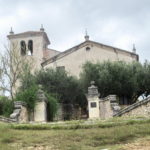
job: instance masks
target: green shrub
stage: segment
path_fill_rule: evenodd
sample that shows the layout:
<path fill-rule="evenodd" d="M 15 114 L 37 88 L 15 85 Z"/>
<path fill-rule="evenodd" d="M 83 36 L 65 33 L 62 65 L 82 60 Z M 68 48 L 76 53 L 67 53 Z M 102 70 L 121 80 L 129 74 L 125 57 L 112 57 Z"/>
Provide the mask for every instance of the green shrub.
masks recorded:
<path fill-rule="evenodd" d="M 27 108 L 29 111 L 33 111 L 36 104 L 37 96 L 38 86 L 36 85 L 34 85 L 28 88 L 23 91 L 18 92 L 16 95 L 16 96 L 15 100 L 18 101 L 22 101 L 26 103 L 27 104 Z"/>
<path fill-rule="evenodd" d="M 7 117 L 9 117 L 9 116 L 13 111 L 13 101 L 8 99 L 7 97 L 3 96 L 1 96 L 0 99 L 0 115 Z"/>

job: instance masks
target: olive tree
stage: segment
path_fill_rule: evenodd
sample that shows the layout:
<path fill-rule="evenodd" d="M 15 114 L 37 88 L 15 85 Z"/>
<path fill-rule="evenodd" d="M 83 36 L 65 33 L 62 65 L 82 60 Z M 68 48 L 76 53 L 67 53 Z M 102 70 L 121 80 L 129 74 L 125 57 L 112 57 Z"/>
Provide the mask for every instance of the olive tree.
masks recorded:
<path fill-rule="evenodd" d="M 84 107 L 86 102 L 86 99 L 82 89 L 79 81 L 76 77 L 68 75 L 66 71 L 57 69 L 53 69 L 49 68 L 50 69 L 40 70 L 40 71 L 36 73 L 36 79 L 38 84 L 42 84 L 44 88 L 47 93 L 50 93 L 56 96 L 57 99 L 59 99 L 59 102 L 62 103 L 69 104 L 67 103 L 74 104 L 78 104 L 82 107 Z"/>
<path fill-rule="evenodd" d="M 149 62 L 145 62 L 143 65 L 137 62 L 130 63 L 126 63 L 122 61 L 115 62 L 111 62 L 107 61 L 107 62 L 92 64 L 91 62 L 87 62 L 87 63 L 83 65 L 83 70 L 80 76 L 82 85 L 85 91 L 86 91 L 89 85 L 90 81 L 94 80 L 95 81 L 101 95 L 99 96 L 104 97 L 110 94 L 115 94 L 119 96 L 120 97 L 126 97 L 129 101 L 131 103 L 135 102 L 140 95 L 145 94 L 147 97 L 150 93 L 150 66 Z"/>

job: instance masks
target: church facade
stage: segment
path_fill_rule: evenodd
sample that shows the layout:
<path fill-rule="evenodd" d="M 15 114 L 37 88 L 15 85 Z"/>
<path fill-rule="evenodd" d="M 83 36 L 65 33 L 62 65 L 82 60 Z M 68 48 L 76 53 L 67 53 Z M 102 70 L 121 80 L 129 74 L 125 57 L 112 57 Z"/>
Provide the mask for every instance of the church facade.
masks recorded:
<path fill-rule="evenodd" d="M 50 43 L 49 39 L 43 27 L 42 28 L 41 26 L 40 31 L 30 31 L 17 34 L 16 34 L 11 30 L 10 34 L 7 36 L 10 41 L 10 45 L 12 45 L 16 44 L 18 46 L 16 46 L 20 54 L 20 57 L 30 57 L 34 58 L 35 62 L 35 65 L 34 70 L 44 68 L 54 68 L 63 69 L 67 71 L 70 75 L 75 75 L 73 76 L 79 77 L 80 73 L 81 73 L 83 64 L 84 64 L 88 61 L 92 62 L 93 63 L 107 61 L 124 61 L 128 63 L 139 60 L 139 56 L 136 53 L 135 49 L 134 48 L 132 52 L 124 50 L 114 47 L 103 44 L 93 41 L 89 40 L 89 36 L 85 34 L 85 41 L 63 52 L 56 50 L 48 48 L 48 46 Z"/>

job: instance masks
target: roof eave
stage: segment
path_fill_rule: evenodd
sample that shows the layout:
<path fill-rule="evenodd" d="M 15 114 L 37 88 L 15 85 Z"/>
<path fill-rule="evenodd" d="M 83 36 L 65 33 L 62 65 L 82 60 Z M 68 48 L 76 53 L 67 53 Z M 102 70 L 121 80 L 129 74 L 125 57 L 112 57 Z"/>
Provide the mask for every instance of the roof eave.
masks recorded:
<path fill-rule="evenodd" d="M 57 60 L 57 59 L 61 59 L 59 56 L 66 53 L 66 54 L 70 54 L 71 52 L 76 51 L 72 49 L 76 49 L 76 48 L 81 46 L 86 43 L 93 43 L 98 45 L 105 46 L 110 48 L 115 49 L 119 51 L 121 51 L 132 55 L 136 56 L 137 61 L 139 61 L 139 55 L 128 51 L 126 50 L 125 50 L 111 46 L 107 45 L 92 41 L 88 40 L 89 41 L 85 41 L 67 50 L 61 53 L 60 53 L 57 55 L 49 59 L 48 59 L 41 64 L 43 66 L 47 65 L 48 64 Z"/>

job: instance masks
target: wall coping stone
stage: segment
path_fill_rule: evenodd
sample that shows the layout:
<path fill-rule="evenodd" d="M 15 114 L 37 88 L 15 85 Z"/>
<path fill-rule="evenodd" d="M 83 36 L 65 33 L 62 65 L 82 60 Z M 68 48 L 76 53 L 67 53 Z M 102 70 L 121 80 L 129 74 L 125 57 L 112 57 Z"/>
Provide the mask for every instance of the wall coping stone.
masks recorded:
<path fill-rule="evenodd" d="M 116 102 L 116 95 L 109 95 L 103 98 L 100 98 L 100 101 L 106 101 L 110 100 L 111 104 L 112 103 Z M 112 100 L 112 98 L 113 98 L 113 99 Z M 114 100 L 114 98 L 115 98 L 115 99 Z"/>
<path fill-rule="evenodd" d="M 15 101 L 14 104 L 16 106 L 20 105 L 19 106 L 21 105 L 22 106 L 27 106 L 27 104 L 25 102 L 21 101 Z"/>

